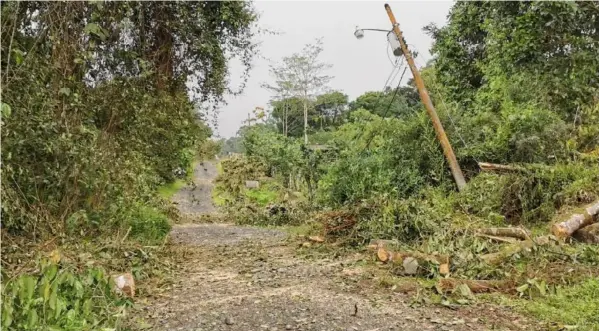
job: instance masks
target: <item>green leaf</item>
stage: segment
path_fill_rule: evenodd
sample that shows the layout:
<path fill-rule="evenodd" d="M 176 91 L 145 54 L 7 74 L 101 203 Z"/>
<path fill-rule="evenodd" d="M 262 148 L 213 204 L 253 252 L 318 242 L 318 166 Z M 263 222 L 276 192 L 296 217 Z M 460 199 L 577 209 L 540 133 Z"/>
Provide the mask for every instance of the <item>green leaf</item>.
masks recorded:
<path fill-rule="evenodd" d="M 27 303 L 31 300 L 33 296 L 36 283 L 36 279 L 34 277 L 30 276 L 24 276 L 21 278 L 20 287 L 21 290 L 20 295 L 20 299 L 22 304 L 26 304 Z"/>
<path fill-rule="evenodd" d="M 69 96 L 71 92 L 70 88 L 64 87 L 59 90 L 59 93 L 65 95 L 65 96 Z"/>
<path fill-rule="evenodd" d="M 85 26 L 84 31 L 86 33 L 95 35 L 98 37 L 103 41 L 106 39 L 107 35 L 108 34 L 106 30 L 101 28 L 98 24 L 94 23 L 89 23 Z"/>
<path fill-rule="evenodd" d="M 56 310 L 57 304 L 57 291 L 55 290 L 53 290 L 50 295 L 49 300 L 49 306 L 51 310 Z"/>
<path fill-rule="evenodd" d="M 34 328 L 36 325 L 37 327 L 38 319 L 37 311 L 34 309 L 33 309 L 29 311 L 28 318 L 28 324 L 29 328 Z"/>
<path fill-rule="evenodd" d="M 58 266 L 54 264 L 48 266 L 44 273 L 44 277 L 49 281 L 52 281 L 55 277 L 58 271 Z"/>
<path fill-rule="evenodd" d="M 24 59 L 24 52 L 18 49 L 13 49 L 12 51 L 15 59 L 15 63 L 18 65 L 22 64 L 22 63 Z"/>
<path fill-rule="evenodd" d="M 517 292 L 521 293 L 521 294 L 525 292 L 527 289 L 528 291 L 529 285 L 527 284 L 523 284 L 525 285 L 522 285 L 516 288 Z"/>
<path fill-rule="evenodd" d="M 2 103 L 1 108 L 1 114 L 2 118 L 6 118 L 10 117 L 10 116 L 12 112 L 10 105 L 6 104 L 7 103 Z"/>
<path fill-rule="evenodd" d="M 457 286 L 456 291 L 459 292 L 460 295 L 464 297 L 468 297 L 468 298 L 472 296 L 472 293 L 469 287 L 465 284 L 461 284 Z"/>

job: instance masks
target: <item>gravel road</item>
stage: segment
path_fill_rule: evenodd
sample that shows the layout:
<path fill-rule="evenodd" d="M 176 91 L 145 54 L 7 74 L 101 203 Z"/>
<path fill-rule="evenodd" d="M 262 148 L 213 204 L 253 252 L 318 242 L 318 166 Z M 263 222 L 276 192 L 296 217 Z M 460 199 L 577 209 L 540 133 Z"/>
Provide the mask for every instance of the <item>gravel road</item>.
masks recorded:
<path fill-rule="evenodd" d="M 172 241 L 181 251 L 179 268 L 174 286 L 167 295 L 153 299 L 143 309 L 145 322 L 150 330 L 226 331 L 279 330 L 362 330 L 366 331 L 403 330 L 534 330 L 538 327 L 507 308 L 482 304 L 451 309 L 438 306 L 412 306 L 415 291 L 386 289 L 381 286 L 377 274 L 364 265 L 365 255 L 358 254 L 336 258 L 307 259 L 298 255 L 298 242 L 289 238 L 282 230 L 216 224 L 183 224 L 175 226 L 171 235 Z M 206 163 L 206 171 L 198 164 L 194 181 L 199 189 L 183 188 L 175 198 L 182 213 L 211 213 L 216 212 L 209 199 L 216 168 L 213 163 Z"/>

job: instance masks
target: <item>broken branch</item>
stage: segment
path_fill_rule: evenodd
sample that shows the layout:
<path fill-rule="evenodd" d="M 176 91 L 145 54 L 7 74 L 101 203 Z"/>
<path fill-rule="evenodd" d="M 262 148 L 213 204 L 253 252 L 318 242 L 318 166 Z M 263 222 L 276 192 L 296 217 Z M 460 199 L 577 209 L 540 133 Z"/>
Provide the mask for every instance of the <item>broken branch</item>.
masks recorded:
<path fill-rule="evenodd" d="M 525 168 L 518 166 L 514 166 L 497 164 L 482 162 L 478 162 L 478 164 L 481 170 L 486 171 L 497 171 L 518 172 L 528 172 Z"/>
<path fill-rule="evenodd" d="M 509 237 L 524 240 L 530 240 L 530 233 L 526 230 L 522 228 L 510 227 L 506 228 L 485 228 L 476 230 L 478 234 L 486 235 L 496 237 Z"/>

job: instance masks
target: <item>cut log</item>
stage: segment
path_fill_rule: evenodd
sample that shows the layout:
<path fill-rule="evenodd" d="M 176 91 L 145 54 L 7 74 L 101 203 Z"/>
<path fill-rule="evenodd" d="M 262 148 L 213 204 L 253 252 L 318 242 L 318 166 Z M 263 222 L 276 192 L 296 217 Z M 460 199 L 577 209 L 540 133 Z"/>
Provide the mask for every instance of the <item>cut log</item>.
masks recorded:
<path fill-rule="evenodd" d="M 595 201 L 593 204 L 588 205 L 584 208 L 578 213 L 572 215 L 566 220 L 562 222 L 556 223 L 553 225 L 551 230 L 554 235 L 559 238 L 566 238 L 571 236 L 575 232 L 580 229 L 597 221 L 599 213 L 599 201 Z"/>
<path fill-rule="evenodd" d="M 586 243 L 590 243 L 599 244 L 599 223 L 595 223 L 584 227 L 574 232 L 573 237 L 577 240 Z"/>
<path fill-rule="evenodd" d="M 444 293 L 453 291 L 459 286 L 463 284 L 467 285 L 470 290 L 474 293 L 488 292 L 499 291 L 504 291 L 509 289 L 513 286 L 510 282 L 506 281 L 488 280 L 472 280 L 462 279 L 444 278 L 439 280 L 437 284 L 437 288 L 439 291 Z"/>
<path fill-rule="evenodd" d="M 420 261 L 433 261 L 439 264 L 449 264 L 450 257 L 446 255 L 430 255 L 418 252 L 393 252 L 388 250 L 383 247 L 379 247 L 377 250 L 377 257 L 380 261 L 385 262 L 390 262 L 403 263 L 405 258 L 410 257 L 416 259 Z"/>
<path fill-rule="evenodd" d="M 444 275 L 442 276 L 448 275 L 450 271 L 449 269 L 449 265 L 448 263 L 444 263 L 440 265 L 439 270 L 440 275 Z"/>
<path fill-rule="evenodd" d="M 486 235 L 497 237 L 507 237 L 514 238 L 522 240 L 530 240 L 530 233 L 526 229 L 514 227 L 510 227 L 506 228 L 488 228 L 478 229 L 476 233 Z"/>
<path fill-rule="evenodd" d="M 522 167 L 518 166 L 505 165 L 497 164 L 482 162 L 478 162 L 478 164 L 481 170 L 486 171 L 493 171 L 514 172 L 528 172 L 528 170 Z"/>
<path fill-rule="evenodd" d="M 479 258 L 487 263 L 492 265 L 496 265 L 502 262 L 513 255 L 521 252 L 530 250 L 535 244 L 530 240 L 524 241 L 507 246 L 498 252 L 494 253 L 486 254 L 479 256 Z"/>
<path fill-rule="evenodd" d="M 390 256 L 384 248 L 380 247 L 377 251 L 377 258 L 382 262 L 388 262 Z"/>

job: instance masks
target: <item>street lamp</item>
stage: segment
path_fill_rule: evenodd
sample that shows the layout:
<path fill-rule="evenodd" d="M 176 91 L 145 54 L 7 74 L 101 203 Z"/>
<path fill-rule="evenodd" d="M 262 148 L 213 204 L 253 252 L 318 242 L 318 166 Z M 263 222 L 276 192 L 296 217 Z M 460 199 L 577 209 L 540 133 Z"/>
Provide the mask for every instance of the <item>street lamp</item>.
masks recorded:
<path fill-rule="evenodd" d="M 375 29 L 359 29 L 357 26 L 354 34 L 357 39 L 362 39 L 364 36 L 364 31 L 368 31 L 385 32 L 387 33 L 387 39 L 391 46 L 393 51 L 394 56 L 398 57 L 402 55 L 404 55 L 403 54 L 399 40 L 393 30 Z"/>

